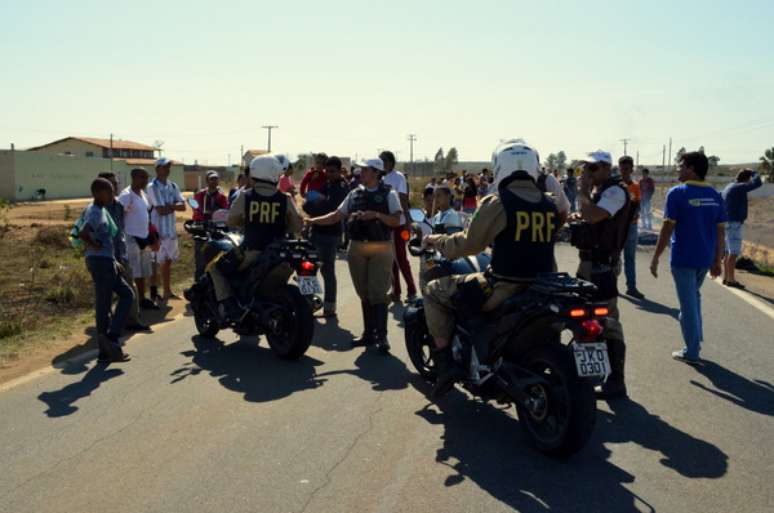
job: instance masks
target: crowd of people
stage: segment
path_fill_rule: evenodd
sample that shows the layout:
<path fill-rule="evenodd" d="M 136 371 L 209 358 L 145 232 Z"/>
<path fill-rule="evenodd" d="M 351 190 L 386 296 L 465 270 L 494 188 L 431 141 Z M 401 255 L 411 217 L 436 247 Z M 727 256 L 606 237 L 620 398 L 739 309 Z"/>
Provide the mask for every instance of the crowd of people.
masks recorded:
<path fill-rule="evenodd" d="M 607 304 L 609 312 L 605 332 L 612 372 L 599 394 L 608 397 L 626 396 L 624 373 L 626 346 L 618 309 L 618 276 L 623 267 L 627 295 L 636 300 L 645 298 L 637 288 L 635 264 L 639 228 L 653 230 L 651 206 L 656 187 L 648 169 L 641 169 L 637 180 L 632 157 L 622 156 L 615 167 L 610 153 L 600 150 L 590 153 L 562 177 L 541 167 L 537 151 L 522 140 L 512 140 L 498 146 L 493 158 L 493 169 L 429 178 L 422 192 L 422 206 L 432 223 L 461 228 L 457 234 L 425 236 L 424 245 L 437 248 L 450 259 L 492 248 L 492 267 L 476 276 L 487 295 L 480 308 L 492 310 L 506 298 L 521 291 L 537 273 L 557 270 L 553 247 L 560 227 L 570 222 L 572 243 L 579 251 L 578 276 L 597 285 L 596 300 Z M 337 316 L 337 276 L 335 266 L 338 252 L 346 247 L 349 272 L 362 307 L 363 333 L 351 345 L 390 351 L 387 324 L 389 302 L 402 302 L 403 280 L 406 290 L 405 302 L 415 301 L 418 293 L 407 251 L 407 233 L 411 233 L 409 181 L 396 167 L 395 154 L 386 150 L 376 157 L 358 162 L 351 170 L 345 169 L 340 158 L 319 153 L 296 187 L 292 162 L 283 155 L 256 156 L 227 195 L 221 191 L 218 172 L 206 173 L 206 187 L 194 194 L 193 220 L 210 220 L 216 211 L 228 211 L 228 225 L 245 231 L 245 266 L 255 260 L 267 243 L 288 233 L 307 237 L 318 250 L 324 287 L 322 317 Z M 179 186 L 169 179 L 171 161 L 158 159 L 153 180 L 143 167 L 131 170 L 131 184 L 119 192 L 114 174 L 102 173 L 91 185 L 93 200 L 77 224 L 77 239 L 85 243 L 85 263 L 94 281 L 100 362 L 127 361 L 119 340 L 122 331 L 149 331 L 140 320 L 141 310 L 160 308 L 158 303 L 177 298 L 171 287 L 171 266 L 180 257 L 175 215 L 187 208 Z M 684 344 L 672 357 L 689 362 L 697 361 L 703 339 L 700 289 L 707 273 L 715 277 L 723 273 L 723 284 L 741 288 L 732 269 L 741 250 L 742 226 L 747 216 L 747 193 L 761 185 L 761 178 L 746 169 L 720 194 L 705 182 L 708 160 L 701 152 L 691 152 L 681 156 L 678 179 L 683 183 L 667 192 L 663 222 L 650 268 L 655 278 L 664 249 L 671 247 L 670 264 L 681 312 L 680 321 Z M 463 278 L 451 277 L 430 282 L 425 295 L 428 327 L 436 346 L 434 357 L 441 375 L 435 391 L 441 395 L 458 377 L 449 353 L 452 300 Z M 227 318 L 241 315 L 226 278 L 214 267 L 210 272 L 222 314 Z M 279 204 L 278 216 L 254 221 L 252 203 L 268 201 Z M 205 272 L 200 242 L 195 241 L 195 279 Z M 529 212 L 535 225 L 526 239 L 519 214 Z M 111 311 L 112 296 L 118 296 L 117 306 Z"/>

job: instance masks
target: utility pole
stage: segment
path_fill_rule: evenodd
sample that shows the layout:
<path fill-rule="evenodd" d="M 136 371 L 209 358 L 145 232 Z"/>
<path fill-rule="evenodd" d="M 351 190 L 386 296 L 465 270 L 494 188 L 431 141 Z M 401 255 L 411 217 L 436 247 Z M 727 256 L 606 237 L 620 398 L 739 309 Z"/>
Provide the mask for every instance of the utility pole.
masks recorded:
<path fill-rule="evenodd" d="M 240 168 L 244 167 L 244 146 L 242 145 L 240 145 Z"/>
<path fill-rule="evenodd" d="M 408 139 L 410 143 L 410 167 L 413 172 L 413 159 L 414 147 L 414 143 L 417 139 L 415 134 L 409 134 Z"/>
<path fill-rule="evenodd" d="M 639 167 L 639 150 L 637 150 L 636 155 L 636 166 Z"/>
<path fill-rule="evenodd" d="M 268 143 L 267 148 L 268 152 L 271 152 L 271 135 L 272 129 L 275 129 L 280 127 L 276 125 L 265 125 L 267 126 L 262 126 L 263 129 L 267 129 L 268 131 Z"/>
<path fill-rule="evenodd" d="M 110 170 L 112 173 L 113 169 L 113 135 L 111 132 L 110 137 Z"/>
<path fill-rule="evenodd" d="M 666 145 L 663 145 L 662 154 L 662 171 L 664 171 L 666 170 L 665 166 L 666 160 Z"/>
<path fill-rule="evenodd" d="M 624 146 L 624 156 L 627 156 L 628 141 L 629 143 L 630 139 L 629 138 L 620 139 L 622 140 L 620 141 L 623 142 Z"/>
<path fill-rule="evenodd" d="M 669 161 L 668 166 L 669 164 L 669 169 L 671 172 L 673 159 L 672 154 L 672 139 L 670 136 L 669 141 Z"/>

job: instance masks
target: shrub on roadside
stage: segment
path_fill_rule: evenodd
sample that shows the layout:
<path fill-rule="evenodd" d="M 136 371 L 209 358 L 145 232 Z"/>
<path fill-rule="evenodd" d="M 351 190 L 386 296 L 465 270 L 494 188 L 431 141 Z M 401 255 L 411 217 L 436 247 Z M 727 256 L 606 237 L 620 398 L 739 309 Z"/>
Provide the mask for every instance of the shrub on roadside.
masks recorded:
<path fill-rule="evenodd" d="M 67 237 L 67 228 L 63 226 L 44 226 L 39 228 L 35 236 L 34 242 L 51 247 L 60 249 L 69 248 L 70 244 Z"/>
<path fill-rule="evenodd" d="M 73 303 L 75 299 L 75 292 L 67 283 L 66 285 L 54 286 L 48 289 L 45 295 L 45 299 L 46 301 L 60 305 L 69 305 Z"/>
<path fill-rule="evenodd" d="M 2 320 L 0 323 L 0 339 L 12 337 L 18 335 L 22 333 L 22 323 L 18 321 L 12 320 Z"/>

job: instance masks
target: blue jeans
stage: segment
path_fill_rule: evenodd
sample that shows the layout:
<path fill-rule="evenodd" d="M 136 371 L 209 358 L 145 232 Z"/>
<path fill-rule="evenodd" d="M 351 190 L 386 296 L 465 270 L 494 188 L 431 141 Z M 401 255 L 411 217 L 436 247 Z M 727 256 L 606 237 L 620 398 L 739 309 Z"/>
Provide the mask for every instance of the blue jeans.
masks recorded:
<path fill-rule="evenodd" d="M 623 252 L 624 256 L 624 269 L 625 273 L 627 290 L 636 289 L 636 268 L 635 263 L 638 238 L 638 228 L 637 223 L 632 223 L 629 228 L 626 241 Z"/>
<path fill-rule="evenodd" d="M 573 213 L 576 211 L 576 194 L 575 192 L 569 193 L 568 190 L 565 190 L 566 195 L 568 200 L 570 204 L 570 212 Z"/>
<path fill-rule="evenodd" d="M 644 197 L 644 195 L 641 199 L 640 208 L 640 215 L 642 222 L 643 229 L 651 230 L 652 226 L 651 197 Z"/>
<path fill-rule="evenodd" d="M 85 262 L 94 282 L 95 296 L 96 327 L 98 335 L 105 335 L 116 339 L 120 336 L 126 322 L 134 297 L 134 293 L 131 288 L 118 273 L 113 259 L 102 257 L 86 257 Z M 112 296 L 114 292 L 119 297 L 115 312 L 111 317 Z"/>
<path fill-rule="evenodd" d="M 338 247 L 341 241 L 341 237 L 337 235 L 325 235 L 312 233 L 310 240 L 316 248 L 320 259 L 321 269 L 320 269 L 324 284 L 324 301 L 326 309 L 332 307 L 336 304 L 337 292 L 337 283 L 335 271 L 335 265 Z"/>
<path fill-rule="evenodd" d="M 701 310 L 701 298 L 700 289 L 708 271 L 708 268 L 686 268 L 672 267 L 671 269 L 680 306 L 680 323 L 685 345 L 685 356 L 689 358 L 698 358 L 703 337 L 703 330 Z"/>

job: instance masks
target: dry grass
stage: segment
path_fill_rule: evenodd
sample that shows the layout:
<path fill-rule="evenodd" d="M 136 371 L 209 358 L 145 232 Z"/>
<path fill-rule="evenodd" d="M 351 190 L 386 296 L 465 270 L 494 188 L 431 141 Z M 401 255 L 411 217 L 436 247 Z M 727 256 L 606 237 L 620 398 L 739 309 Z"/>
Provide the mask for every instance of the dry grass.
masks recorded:
<path fill-rule="evenodd" d="M 70 225 L 45 225 L 38 228 L 11 226 L 4 237 L 0 238 L 0 261 L 4 262 L 0 269 L 0 362 L 16 359 L 25 348 L 51 338 L 65 336 L 86 318 L 90 324 L 94 320 L 88 316 L 93 310 L 93 285 L 82 256 L 70 247 L 67 237 Z M 193 250 L 191 241 L 181 235 L 180 244 L 182 260 L 173 266 L 173 281 L 178 287 L 190 280 L 193 273 Z"/>

